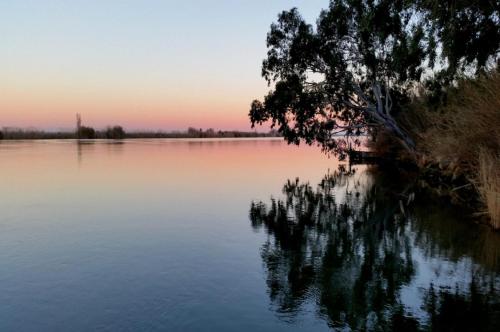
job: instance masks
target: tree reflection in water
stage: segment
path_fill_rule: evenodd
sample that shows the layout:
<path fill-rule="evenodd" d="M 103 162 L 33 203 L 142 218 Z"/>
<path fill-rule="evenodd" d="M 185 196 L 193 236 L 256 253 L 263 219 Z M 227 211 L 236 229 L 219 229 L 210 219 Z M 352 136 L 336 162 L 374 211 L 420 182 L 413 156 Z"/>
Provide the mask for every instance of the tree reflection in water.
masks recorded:
<path fill-rule="evenodd" d="M 268 236 L 261 250 L 270 298 L 280 317 L 293 321 L 301 311 L 313 305 L 319 316 L 325 319 L 331 327 L 358 330 L 434 330 L 495 331 L 500 328 L 500 278 L 499 267 L 500 237 L 491 231 L 463 221 L 454 213 L 431 201 L 421 199 L 411 202 L 413 194 L 399 194 L 406 191 L 400 185 L 403 181 L 376 176 L 368 168 L 350 171 L 341 170 L 326 175 L 316 188 L 307 183 L 290 180 L 283 186 L 283 199 L 271 199 L 270 203 L 251 202 L 250 217 L 254 229 L 264 228 Z"/>

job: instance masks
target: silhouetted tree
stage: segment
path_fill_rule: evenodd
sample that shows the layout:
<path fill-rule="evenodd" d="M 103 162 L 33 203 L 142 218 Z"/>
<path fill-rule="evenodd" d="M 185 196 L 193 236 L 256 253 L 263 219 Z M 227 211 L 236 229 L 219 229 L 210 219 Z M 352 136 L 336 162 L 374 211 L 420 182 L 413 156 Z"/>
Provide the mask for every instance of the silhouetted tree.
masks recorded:
<path fill-rule="evenodd" d="M 205 131 L 205 136 L 208 137 L 215 137 L 216 135 L 215 130 L 212 128 L 210 128 Z"/>
<path fill-rule="evenodd" d="M 445 77 L 449 80 L 460 74 L 475 73 L 495 66 L 498 58 L 500 41 L 500 2 L 494 1 L 460 0 L 462 1 L 415 0 L 415 5 L 421 15 L 427 35 L 427 51 L 429 55 L 429 66 L 434 66 L 437 60 L 441 62 L 438 69 L 441 77 Z"/>
<path fill-rule="evenodd" d="M 189 137 L 201 137 L 201 129 L 199 130 L 193 127 L 189 127 L 187 131 Z"/>
<path fill-rule="evenodd" d="M 78 133 L 78 138 L 85 139 L 94 139 L 96 138 L 96 134 L 95 130 L 91 127 L 84 126 L 80 126 Z"/>
<path fill-rule="evenodd" d="M 382 127 L 399 139 L 410 152 L 414 150 L 415 142 L 397 122 L 394 117 L 408 101 L 418 83 L 422 81 L 423 74 L 437 72 L 449 78 L 454 77 L 472 66 L 478 71 L 498 58 L 500 27 L 498 2 L 494 1 L 432 1 L 381 0 L 377 1 L 343 0 L 331 0 L 328 9 L 321 12 L 315 29 L 304 21 L 295 8 L 280 14 L 277 23 L 273 23 L 267 37 L 268 54 L 262 65 L 262 75 L 275 88 L 261 101 L 253 101 L 249 115 L 253 126 L 270 120 L 288 142 L 298 144 L 302 139 L 308 144 L 318 143 L 325 150 L 343 155 L 348 146 L 346 139 L 338 139 L 338 133 L 348 137 L 366 133 L 371 128 Z"/>
<path fill-rule="evenodd" d="M 112 127 L 107 127 L 106 131 L 105 132 L 105 137 L 108 139 L 124 139 L 126 135 L 126 134 L 124 130 L 121 126 L 114 126 Z"/>
<path fill-rule="evenodd" d="M 0 140 L 4 138 L 3 132 L 1 130 L 0 133 Z"/>

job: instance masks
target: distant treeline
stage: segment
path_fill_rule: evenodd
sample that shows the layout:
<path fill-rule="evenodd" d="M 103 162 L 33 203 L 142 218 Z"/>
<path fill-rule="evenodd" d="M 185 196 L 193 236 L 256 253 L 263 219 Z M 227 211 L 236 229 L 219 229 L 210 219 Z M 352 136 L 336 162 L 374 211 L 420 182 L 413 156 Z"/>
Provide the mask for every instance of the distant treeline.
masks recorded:
<path fill-rule="evenodd" d="M 280 136 L 276 130 L 272 130 L 266 133 L 238 131 L 225 131 L 210 129 L 203 130 L 190 127 L 185 131 L 163 132 L 165 131 L 137 131 L 127 132 L 120 126 L 111 126 L 101 130 L 96 130 L 92 127 L 82 126 L 76 131 L 60 131 L 54 132 L 32 129 L 8 128 L 3 128 L 0 132 L 0 139 L 12 140 L 31 139 L 112 139 L 139 138 L 228 138 L 261 137 L 278 137 Z"/>
<path fill-rule="evenodd" d="M 160 131 L 156 132 L 141 131 L 131 132 L 126 134 L 126 138 L 228 138 L 251 137 L 278 137 L 280 136 L 276 130 L 272 130 L 266 133 L 251 132 L 239 131 L 223 131 L 219 130 L 217 131 L 211 128 L 206 130 L 190 127 L 187 131 L 169 132 L 164 132 Z"/>

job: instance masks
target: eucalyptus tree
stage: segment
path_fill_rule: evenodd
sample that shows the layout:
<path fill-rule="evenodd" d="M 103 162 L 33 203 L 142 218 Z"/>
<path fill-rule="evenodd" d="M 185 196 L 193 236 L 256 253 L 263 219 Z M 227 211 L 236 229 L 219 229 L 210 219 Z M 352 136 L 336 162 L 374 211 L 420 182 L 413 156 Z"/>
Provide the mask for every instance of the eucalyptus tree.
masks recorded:
<path fill-rule="evenodd" d="M 477 1 L 464 0 L 461 6 L 455 6 L 456 1 L 400 0 L 332 0 L 327 9 L 322 11 L 314 27 L 306 22 L 296 8 L 280 13 L 277 22 L 272 24 L 267 37 L 268 54 L 262 65 L 262 75 L 273 88 L 263 101 L 253 100 L 249 115 L 253 126 L 269 121 L 291 143 L 299 144 L 302 139 L 308 144 L 318 143 L 326 151 L 344 154 L 348 145 L 346 138 L 359 135 L 381 127 L 393 134 L 410 151 L 415 151 L 415 142 L 394 118 L 408 103 L 417 86 L 426 77 L 445 75 L 449 81 L 460 69 L 475 64 L 476 69 L 483 68 L 487 62 L 498 58 L 499 23 L 498 18 L 498 3 L 487 1 L 481 17 L 475 14 Z M 474 41 L 464 41 L 464 48 L 456 38 L 461 36 L 470 36 Z M 450 25 L 462 23 L 464 27 Z M 467 30 L 463 35 L 456 31 Z"/>
<path fill-rule="evenodd" d="M 447 1 L 427 0 L 415 0 L 416 7 L 419 11 L 427 32 L 429 61 L 428 66 L 433 67 L 435 64 L 448 79 L 453 79 L 457 74 L 474 75 L 482 71 L 496 67 L 500 52 L 500 1 L 496 0 L 479 1 L 475 0 Z"/>

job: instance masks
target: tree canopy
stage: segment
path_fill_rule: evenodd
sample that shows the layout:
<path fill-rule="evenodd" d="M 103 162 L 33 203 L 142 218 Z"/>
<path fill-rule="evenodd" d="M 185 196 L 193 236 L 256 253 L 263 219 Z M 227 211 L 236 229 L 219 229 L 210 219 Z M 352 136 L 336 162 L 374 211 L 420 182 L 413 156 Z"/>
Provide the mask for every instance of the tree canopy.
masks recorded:
<path fill-rule="evenodd" d="M 107 127 L 104 134 L 107 139 L 124 139 L 126 135 L 125 131 L 124 131 L 123 127 L 116 125 L 118 126 L 108 127 Z"/>
<path fill-rule="evenodd" d="M 273 88 L 263 101 L 253 100 L 249 116 L 253 126 L 270 120 L 289 142 L 297 144 L 302 140 L 309 144 L 318 143 L 324 150 L 341 154 L 345 152 L 348 144 L 346 138 L 366 133 L 372 129 L 382 127 L 392 133 L 410 150 L 414 150 L 415 144 L 411 137 L 399 126 L 394 117 L 409 100 L 417 85 L 426 81 L 439 82 L 438 86 L 449 84 L 459 75 L 466 74 L 473 75 L 494 65 L 498 58 L 500 40 L 499 3 L 494 1 L 368 0 L 331 0 L 328 8 L 322 11 L 314 27 L 303 19 L 296 8 L 281 13 L 272 25 L 267 37 L 268 54 L 262 65 L 262 75 Z"/>

